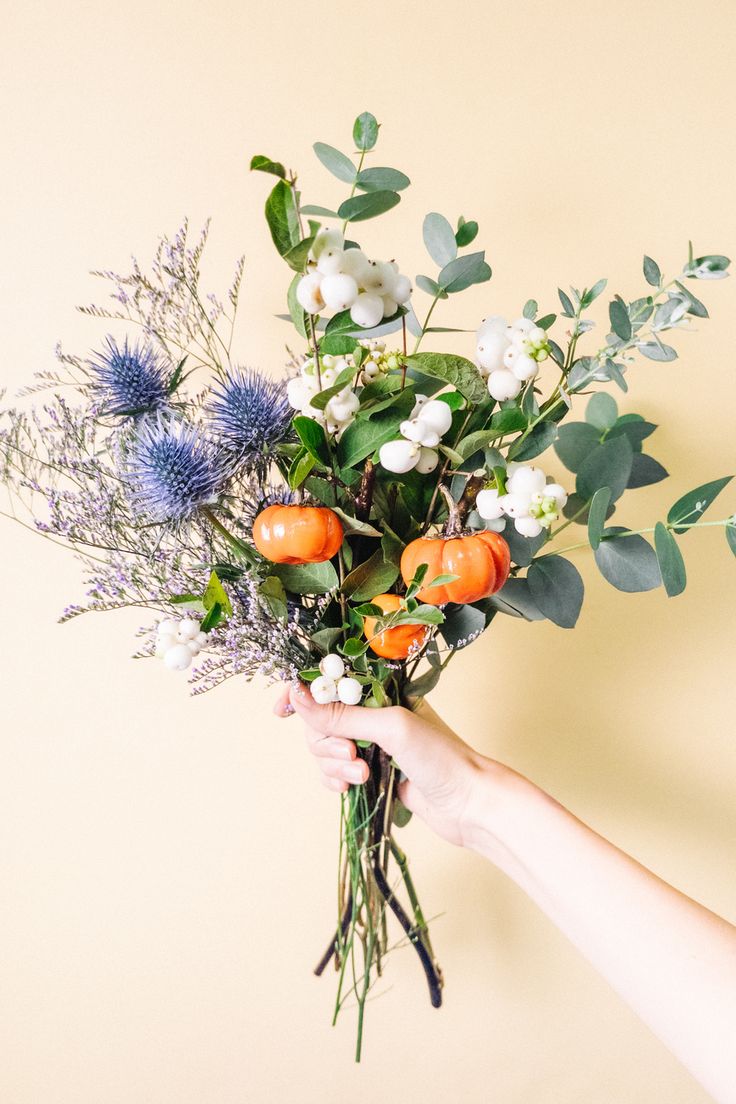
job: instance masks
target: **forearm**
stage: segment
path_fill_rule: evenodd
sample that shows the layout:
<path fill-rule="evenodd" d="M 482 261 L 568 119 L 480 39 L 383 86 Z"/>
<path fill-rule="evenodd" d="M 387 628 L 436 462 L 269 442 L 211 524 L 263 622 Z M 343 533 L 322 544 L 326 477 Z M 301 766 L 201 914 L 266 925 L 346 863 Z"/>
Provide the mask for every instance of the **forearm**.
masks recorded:
<path fill-rule="evenodd" d="M 735 1104 L 736 1092 L 736 928 L 681 893 L 593 831 L 530 782 L 511 772 L 490 763 L 481 786 L 485 795 L 468 843 L 500 867 L 529 895 L 704 1086 L 721 1104 Z"/>

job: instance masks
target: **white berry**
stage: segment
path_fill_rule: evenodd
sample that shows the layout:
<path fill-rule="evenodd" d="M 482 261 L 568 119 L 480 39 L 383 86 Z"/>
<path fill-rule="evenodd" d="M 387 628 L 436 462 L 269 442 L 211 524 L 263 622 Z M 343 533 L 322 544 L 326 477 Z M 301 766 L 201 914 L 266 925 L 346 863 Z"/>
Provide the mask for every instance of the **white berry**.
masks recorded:
<path fill-rule="evenodd" d="M 326 306 L 320 290 L 322 276 L 318 273 L 309 273 L 301 278 L 297 285 L 296 296 L 299 303 L 307 313 L 313 315 L 317 313 Z"/>
<path fill-rule="evenodd" d="M 344 674 L 345 668 L 344 662 L 340 656 L 334 653 L 330 653 L 321 660 L 319 667 L 321 674 L 327 678 L 336 681 L 342 678 Z"/>
<path fill-rule="evenodd" d="M 543 526 L 534 518 L 527 516 L 522 516 L 515 519 L 514 524 L 517 531 L 523 536 L 529 538 L 537 537 L 542 531 Z"/>
<path fill-rule="evenodd" d="M 522 385 L 520 380 L 510 371 L 506 369 L 492 371 L 488 378 L 488 388 L 490 396 L 498 401 L 515 398 L 520 393 Z"/>
<path fill-rule="evenodd" d="M 339 311 L 347 309 L 353 305 L 358 297 L 358 285 L 352 276 L 342 273 L 338 273 L 324 277 L 320 286 L 320 291 L 325 304 L 330 310 Z"/>
<path fill-rule="evenodd" d="M 191 651 L 187 645 L 179 643 L 168 649 L 163 657 L 163 661 L 166 667 L 171 670 L 180 671 L 184 670 L 190 666 L 193 657 Z"/>
<path fill-rule="evenodd" d="M 337 692 L 339 700 L 346 705 L 358 705 L 362 696 L 362 688 L 360 683 L 353 677 L 341 677 L 337 684 Z"/>
<path fill-rule="evenodd" d="M 359 294 L 350 309 L 351 319 L 360 327 L 368 329 L 378 326 L 383 317 L 383 302 L 379 295 L 366 292 Z"/>
<path fill-rule="evenodd" d="M 410 280 L 404 275 L 398 274 L 394 280 L 392 290 L 392 296 L 399 304 L 403 304 L 407 302 L 411 295 L 412 290 Z"/>
<path fill-rule="evenodd" d="M 419 458 L 416 464 L 416 470 L 421 474 L 428 474 L 435 470 L 439 462 L 439 454 L 435 449 L 421 446 L 420 451 Z"/>
<path fill-rule="evenodd" d="M 440 436 L 444 435 L 450 428 L 452 423 L 452 412 L 448 404 L 444 401 L 431 399 L 422 405 L 417 417 L 420 422 L 431 427 Z"/>
<path fill-rule="evenodd" d="M 310 683 L 310 692 L 315 701 L 319 704 L 327 704 L 337 700 L 337 688 L 334 680 L 323 676 L 319 676 Z"/>
<path fill-rule="evenodd" d="M 499 496 L 499 491 L 496 489 L 483 489 L 478 494 L 476 500 L 476 508 L 481 517 L 485 520 L 494 520 L 500 518 L 504 512 Z"/>
<path fill-rule="evenodd" d="M 175 636 L 178 630 L 178 621 L 171 619 L 165 619 L 158 624 L 157 629 L 159 636 Z"/>
<path fill-rule="evenodd" d="M 415 468 L 420 457 L 420 446 L 408 440 L 400 439 L 383 444 L 379 452 L 379 458 L 381 465 L 389 471 L 399 474 L 405 473 Z"/>

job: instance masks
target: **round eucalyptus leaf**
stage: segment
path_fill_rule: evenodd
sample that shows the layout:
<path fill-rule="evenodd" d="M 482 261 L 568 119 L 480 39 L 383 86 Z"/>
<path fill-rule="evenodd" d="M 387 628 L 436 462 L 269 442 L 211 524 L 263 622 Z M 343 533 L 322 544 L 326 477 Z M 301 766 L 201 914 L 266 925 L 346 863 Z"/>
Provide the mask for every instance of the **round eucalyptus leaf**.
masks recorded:
<path fill-rule="evenodd" d="M 629 593 L 646 591 L 658 587 L 662 581 L 656 554 L 649 543 L 641 535 L 630 533 L 624 528 L 615 526 L 605 530 L 600 544 L 594 554 L 597 566 L 606 580 L 618 590 Z"/>
<path fill-rule="evenodd" d="M 569 561 L 558 555 L 544 556 L 532 563 L 527 573 L 527 578 L 532 598 L 542 613 L 561 628 L 572 628 L 576 624 L 581 608 L 584 595 L 584 587 L 582 579 L 576 567 Z"/>

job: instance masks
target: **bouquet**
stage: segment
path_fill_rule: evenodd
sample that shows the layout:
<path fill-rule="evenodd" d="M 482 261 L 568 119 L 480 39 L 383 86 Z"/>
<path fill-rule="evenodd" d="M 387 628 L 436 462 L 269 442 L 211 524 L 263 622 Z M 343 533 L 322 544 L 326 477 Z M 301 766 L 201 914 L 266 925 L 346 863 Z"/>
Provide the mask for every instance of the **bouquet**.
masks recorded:
<path fill-rule="evenodd" d="M 583 602 L 583 581 L 565 552 L 588 545 L 604 578 L 622 592 L 662 587 L 673 598 L 687 585 L 681 543 L 693 527 L 720 526 L 736 555 L 736 516 L 704 521 L 703 514 L 729 481 L 728 475 L 686 492 L 649 528 L 635 532 L 611 519 L 627 490 L 662 481 L 667 470 L 644 449 L 657 426 L 637 412 L 620 413 L 610 385 L 627 395 L 630 370 L 638 356 L 667 364 L 677 356 L 672 339 L 709 315 L 692 286 L 727 276 L 728 257 L 689 253 L 683 268 L 671 279 L 645 256 L 642 289 L 632 300 L 616 294 L 608 301 L 608 332 L 595 339 L 589 311 L 606 289 L 606 280 L 561 291 L 554 311 L 530 298 L 511 321 L 492 313 L 470 330 L 437 324 L 447 301 L 492 276 L 474 221 L 429 213 L 422 226 L 432 274 L 409 279 L 394 259 L 375 258 L 362 225 L 397 206 L 410 179 L 398 169 L 369 165 L 380 130 L 374 115 L 363 113 L 353 125 L 354 158 L 320 142 L 313 151 L 348 194 L 334 207 L 303 203 L 296 176 L 266 156 L 253 157 L 251 169 L 275 178 L 264 209 L 272 241 L 291 272 L 283 318 L 292 327 L 285 375 L 239 365 L 231 355 L 243 260 L 224 299 L 203 290 L 200 267 L 209 227 L 193 241 L 187 225 L 160 241 L 149 267 L 135 261 L 129 274 L 99 271 L 111 298 L 82 310 L 112 331 L 83 357 L 57 349 L 58 369 L 40 375 L 25 394 L 48 388 L 53 395 L 39 407 L 22 403 L 1 413 L 0 458 L 12 516 L 75 553 L 84 569 L 86 599 L 65 609 L 62 622 L 85 611 L 137 607 L 152 611 L 137 653 L 175 671 L 190 670 L 193 693 L 203 693 L 235 675 L 303 681 L 316 700 L 374 709 L 415 702 L 430 692 L 453 656 L 483 633 L 498 615 L 574 627 Z M 357 1005 L 357 1059 L 361 1053 L 365 1002 L 397 937 L 416 952 L 434 1007 L 441 1005 L 443 980 L 404 851 L 397 838 L 409 815 L 397 796 L 397 766 L 371 744 L 358 750 L 369 767 L 369 782 L 341 794 L 337 917 L 318 974 L 332 962 L 337 972 L 336 1015 L 348 1000 Z M 450 334 L 458 352 L 430 352 L 434 336 Z M 585 399 L 583 420 L 569 415 Z M 559 538 L 572 525 L 579 538 Z"/>

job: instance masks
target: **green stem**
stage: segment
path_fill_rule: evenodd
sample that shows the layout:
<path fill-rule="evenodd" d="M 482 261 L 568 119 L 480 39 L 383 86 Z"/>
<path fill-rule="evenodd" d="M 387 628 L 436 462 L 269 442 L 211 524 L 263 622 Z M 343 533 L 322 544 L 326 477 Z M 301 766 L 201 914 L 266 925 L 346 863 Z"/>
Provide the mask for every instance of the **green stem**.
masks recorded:
<path fill-rule="evenodd" d="M 354 181 L 350 192 L 349 199 L 353 198 L 357 185 L 357 178 L 362 169 L 367 150 L 362 150 L 358 164 L 356 174 L 356 178 Z M 348 219 L 343 221 L 341 231 L 344 236 L 349 220 Z"/>
<path fill-rule="evenodd" d="M 418 350 L 421 342 L 426 333 L 427 328 L 432 314 L 436 305 L 439 300 L 440 296 L 435 296 L 430 306 L 420 333 L 417 338 L 412 354 L 413 356 Z"/>
<path fill-rule="evenodd" d="M 722 526 L 733 524 L 731 518 L 710 522 L 676 523 L 665 523 L 665 527 L 669 530 L 673 530 Z M 614 533 L 604 534 L 601 539 L 605 541 L 625 538 L 635 535 L 643 535 L 653 533 L 657 527 L 653 526 L 634 531 L 627 531 L 620 533 Z M 550 555 L 558 555 L 590 546 L 588 541 L 584 541 L 559 549 L 552 550 L 536 558 L 537 560 Z"/>

